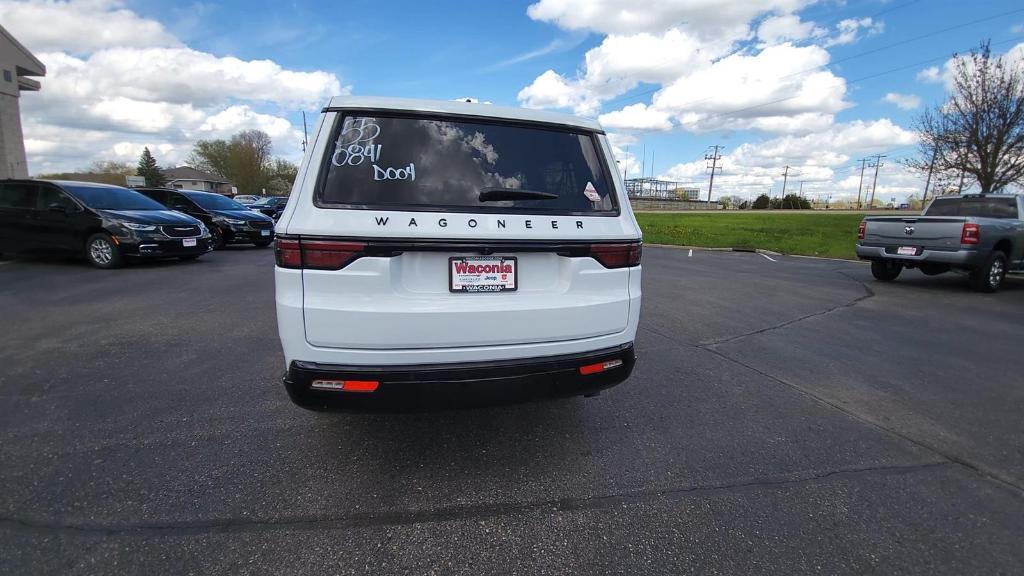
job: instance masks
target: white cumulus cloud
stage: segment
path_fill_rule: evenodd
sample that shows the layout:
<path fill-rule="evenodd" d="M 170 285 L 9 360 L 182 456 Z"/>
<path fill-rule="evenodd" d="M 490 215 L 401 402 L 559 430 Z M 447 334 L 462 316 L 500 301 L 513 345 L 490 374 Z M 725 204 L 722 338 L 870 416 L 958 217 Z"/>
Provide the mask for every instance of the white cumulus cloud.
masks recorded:
<path fill-rule="evenodd" d="M 915 95 L 909 94 L 903 94 L 892 92 L 890 92 L 885 95 L 883 99 L 887 102 L 891 103 L 903 110 L 911 110 L 917 108 L 921 105 L 921 98 Z"/>
<path fill-rule="evenodd" d="M 274 139 L 276 152 L 297 161 L 302 134 L 283 114 L 318 107 L 331 96 L 350 92 L 334 74 L 319 70 L 293 70 L 267 59 L 245 60 L 191 49 L 168 32 L 160 22 L 140 15 L 114 0 L 74 0 L 67 2 L 44 0 L 0 1 L 0 18 L 12 33 L 37 54 L 47 67 L 41 90 L 20 99 L 31 173 L 77 170 L 96 160 L 114 159 L 134 161 L 144 145 L 150 147 L 164 166 L 182 162 L 197 139 L 229 136 L 247 127 L 262 129 Z"/>

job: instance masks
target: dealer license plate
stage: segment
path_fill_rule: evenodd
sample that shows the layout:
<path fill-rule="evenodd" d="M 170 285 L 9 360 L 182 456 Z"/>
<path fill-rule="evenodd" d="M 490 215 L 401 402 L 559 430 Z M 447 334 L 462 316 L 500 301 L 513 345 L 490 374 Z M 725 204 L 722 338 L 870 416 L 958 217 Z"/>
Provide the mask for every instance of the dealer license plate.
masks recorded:
<path fill-rule="evenodd" d="M 270 235 L 270 231 L 268 230 L 261 230 L 261 236 L 268 236 Z"/>
<path fill-rule="evenodd" d="M 517 287 L 517 259 L 513 257 L 495 257 L 449 257 L 449 288 L 451 292 L 494 292 L 515 291 Z"/>
<path fill-rule="evenodd" d="M 185 247 L 195 247 L 197 244 L 197 240 L 194 238 L 187 238 L 182 240 L 184 248 Z"/>
<path fill-rule="evenodd" d="M 913 256 L 917 255 L 917 247 L 898 247 L 897 252 L 900 255 L 908 255 Z"/>

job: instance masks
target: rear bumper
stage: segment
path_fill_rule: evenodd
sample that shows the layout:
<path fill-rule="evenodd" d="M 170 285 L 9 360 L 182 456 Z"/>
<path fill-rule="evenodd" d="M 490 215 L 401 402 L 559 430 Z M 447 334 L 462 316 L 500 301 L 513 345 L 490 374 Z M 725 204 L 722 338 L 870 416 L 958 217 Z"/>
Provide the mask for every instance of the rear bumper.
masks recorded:
<path fill-rule="evenodd" d="M 857 256 L 862 259 L 869 260 L 889 260 L 898 261 L 910 266 L 915 266 L 926 263 L 946 264 L 953 267 L 966 268 L 972 268 L 980 264 L 983 254 L 977 250 L 967 250 L 945 251 L 923 249 L 920 254 L 915 256 L 901 255 L 888 252 L 884 246 L 866 246 L 858 244 L 856 250 Z"/>
<path fill-rule="evenodd" d="M 634 344 L 629 343 L 617 347 L 585 353 L 541 358 L 448 364 L 377 366 L 346 366 L 297 361 L 292 361 L 283 379 L 286 390 L 296 405 L 315 410 L 424 409 L 434 407 L 466 406 L 518 402 L 548 398 L 592 394 L 620 383 L 629 377 L 635 364 Z M 376 381 L 380 384 L 375 391 L 367 393 L 315 389 L 311 386 L 315 380 L 345 380 Z M 579 367 L 612 361 L 622 361 L 621 365 L 596 373 L 583 375 Z"/>
<path fill-rule="evenodd" d="M 229 243 L 249 243 L 270 242 L 276 237 L 273 229 L 260 230 L 256 229 L 233 229 L 223 231 L 225 241 Z M 267 232 L 267 235 L 263 235 L 262 232 Z"/>
<path fill-rule="evenodd" d="M 138 241 L 120 242 L 119 247 L 124 255 L 133 258 L 163 258 L 201 255 L 213 249 L 209 237 L 201 237 L 196 239 L 196 246 L 190 247 L 185 247 L 181 239 L 165 239 L 158 240 L 142 239 Z"/>

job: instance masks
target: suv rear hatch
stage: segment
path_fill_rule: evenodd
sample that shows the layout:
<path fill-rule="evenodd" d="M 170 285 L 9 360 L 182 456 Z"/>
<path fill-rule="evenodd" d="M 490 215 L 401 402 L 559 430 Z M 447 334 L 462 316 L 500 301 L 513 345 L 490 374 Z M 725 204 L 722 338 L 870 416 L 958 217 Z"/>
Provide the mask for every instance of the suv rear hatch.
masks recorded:
<path fill-rule="evenodd" d="M 312 210 L 296 210 L 279 245 L 279 263 L 302 268 L 306 340 L 314 346 L 359 349 L 397 349 L 495 346 L 583 339 L 621 332 L 628 326 L 630 270 L 640 259 L 639 233 L 628 210 L 622 210 L 607 160 L 608 147 L 600 134 L 567 127 L 466 118 L 359 112 L 335 118 L 335 131 L 316 185 Z"/>

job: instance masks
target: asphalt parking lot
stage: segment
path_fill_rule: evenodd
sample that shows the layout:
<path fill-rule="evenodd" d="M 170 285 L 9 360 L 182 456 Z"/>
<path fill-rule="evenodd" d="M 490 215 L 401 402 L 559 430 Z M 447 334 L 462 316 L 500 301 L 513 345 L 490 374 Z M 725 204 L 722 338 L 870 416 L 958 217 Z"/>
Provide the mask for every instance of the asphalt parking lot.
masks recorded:
<path fill-rule="evenodd" d="M 767 574 L 818 573 L 1020 574 L 1024 565 L 1024 279 L 1011 279 L 998 295 L 976 294 L 957 276 L 927 278 L 913 271 L 893 285 L 876 284 L 860 263 L 647 247 L 644 256 L 644 299 L 636 370 L 630 381 L 593 399 L 413 414 L 316 414 L 293 407 L 279 382 L 283 362 L 276 333 L 271 250 L 240 248 L 213 253 L 194 263 L 156 263 L 107 272 L 60 259 L 0 262 L 0 559 L 0 573 L 175 573 L 456 574 L 522 573 Z"/>

